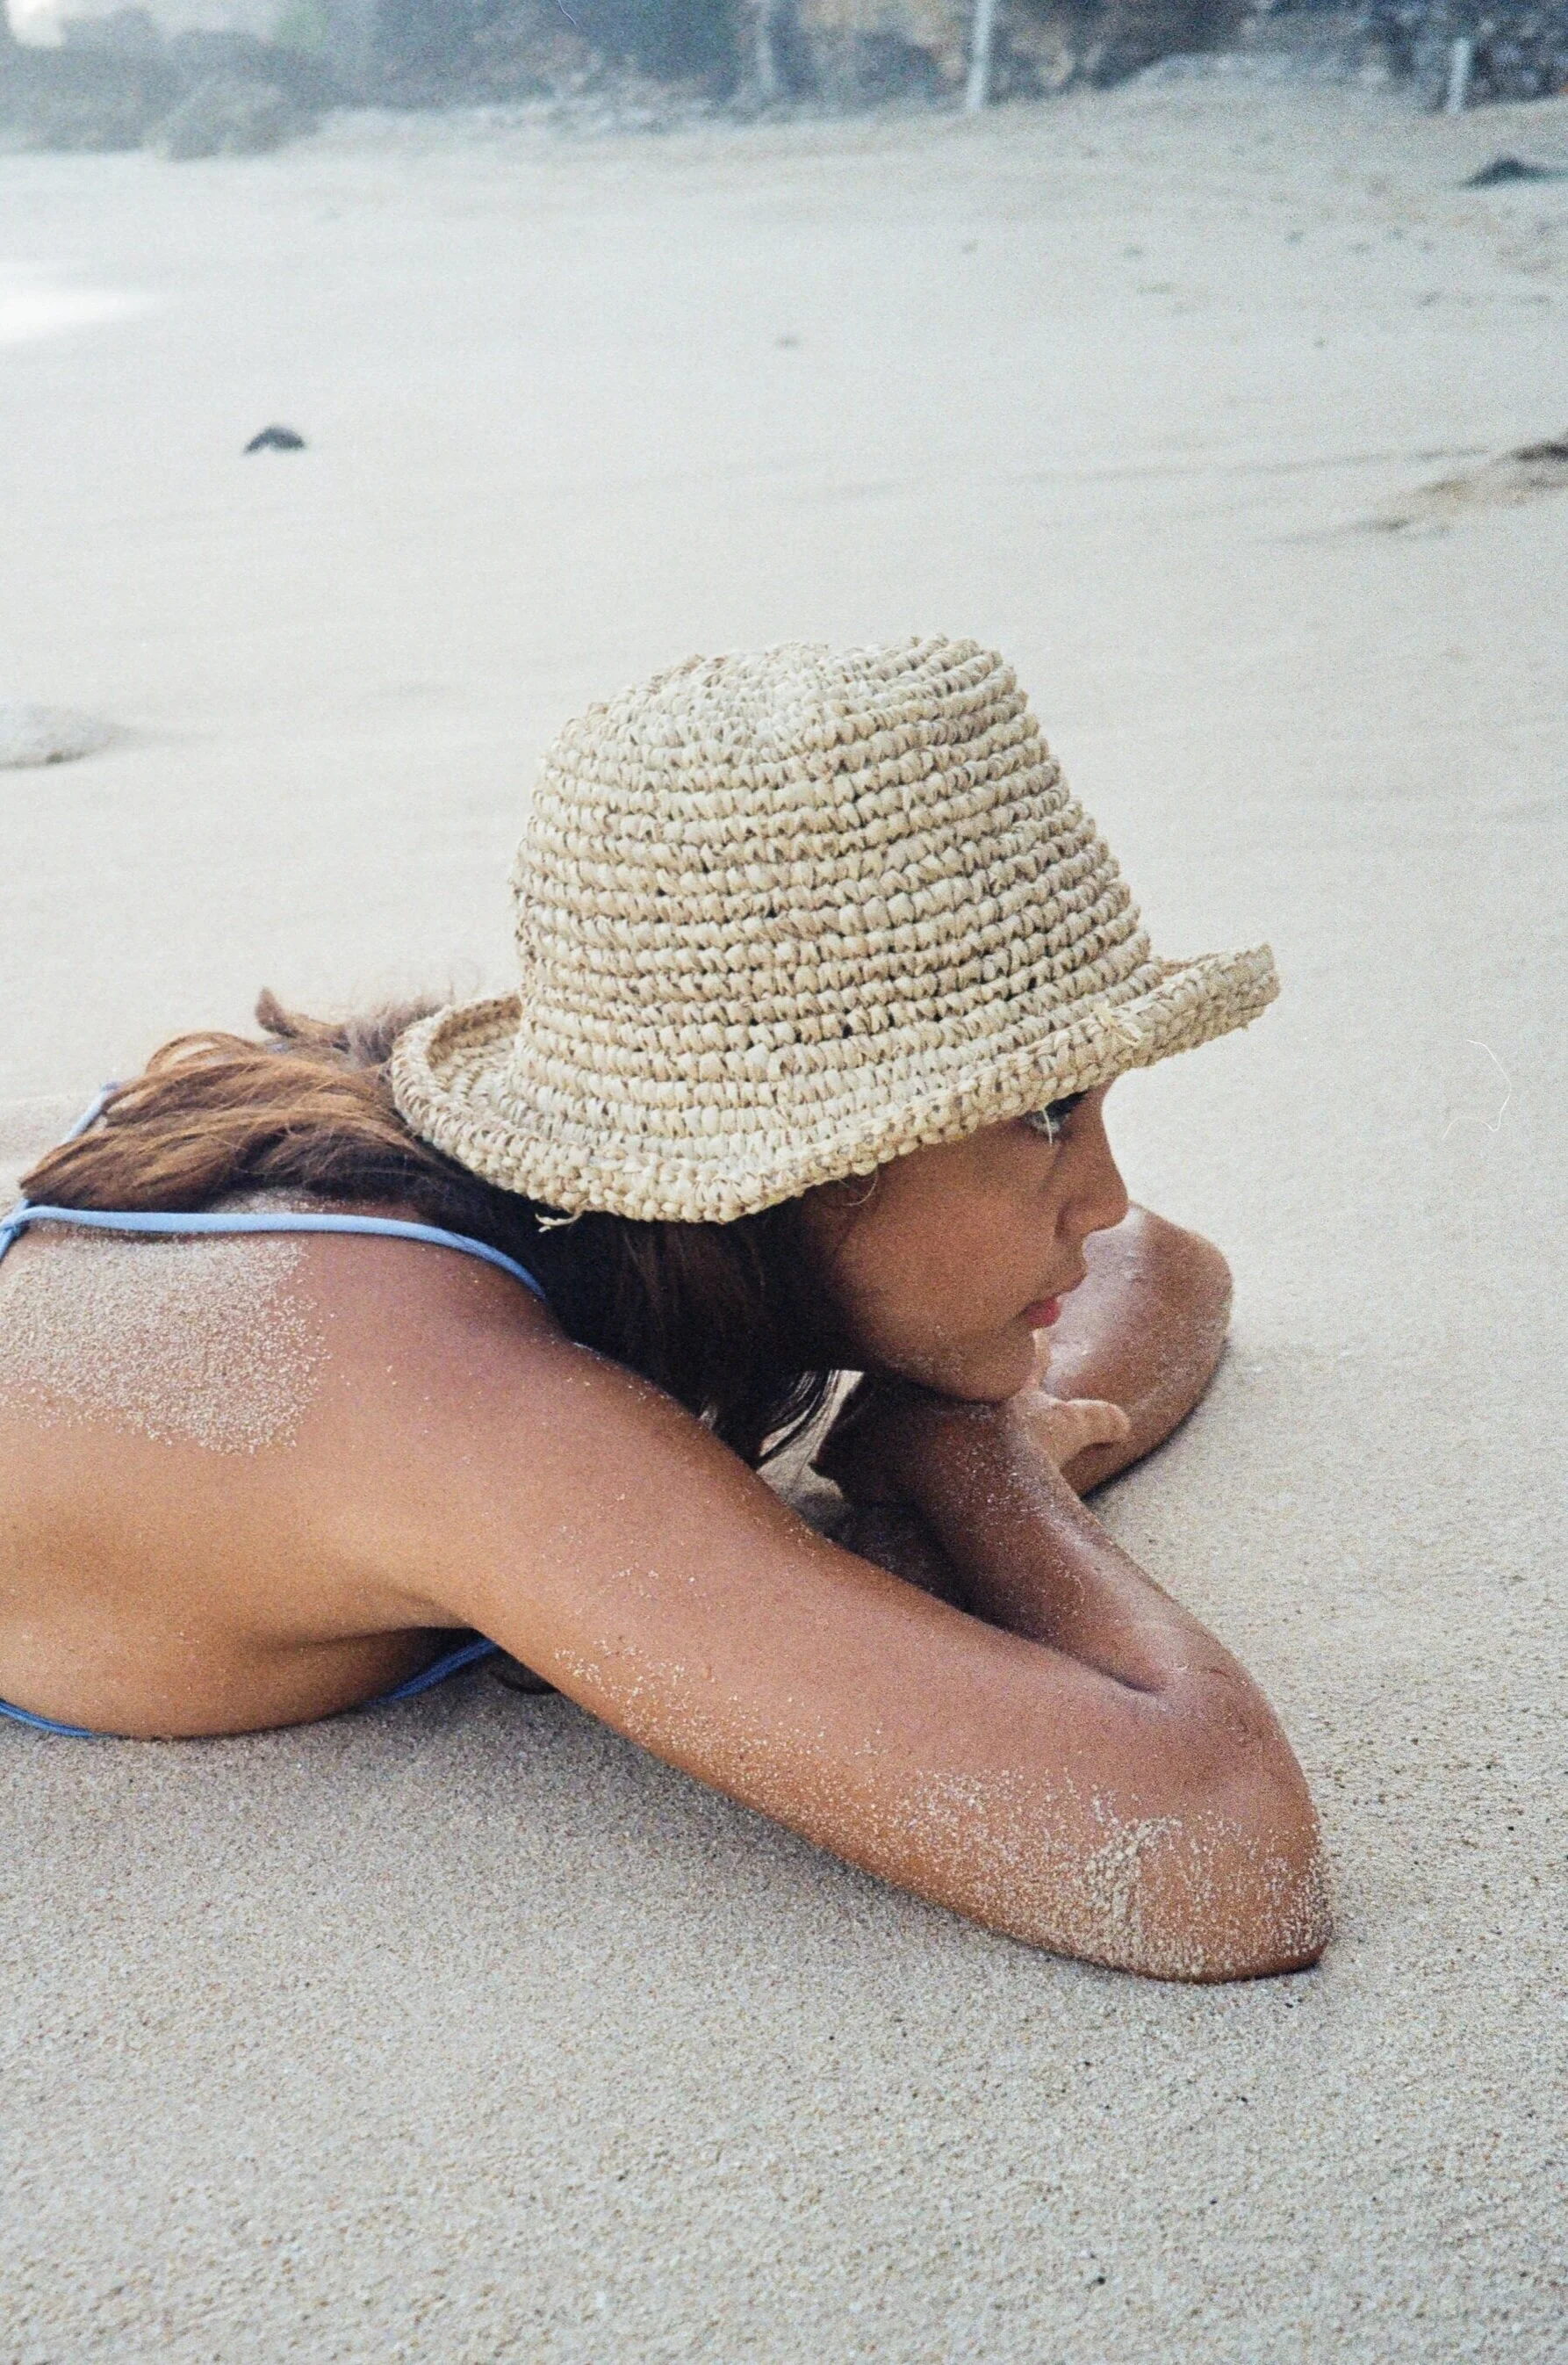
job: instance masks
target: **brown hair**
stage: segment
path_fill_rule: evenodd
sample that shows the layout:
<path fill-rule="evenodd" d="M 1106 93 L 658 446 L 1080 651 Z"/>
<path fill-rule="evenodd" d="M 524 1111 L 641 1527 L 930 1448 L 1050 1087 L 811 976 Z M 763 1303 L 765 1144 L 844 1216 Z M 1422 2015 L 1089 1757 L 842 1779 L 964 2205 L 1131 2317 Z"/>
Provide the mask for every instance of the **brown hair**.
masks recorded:
<path fill-rule="evenodd" d="M 279 1190 L 351 1203 L 408 1205 L 424 1221 L 495 1245 L 537 1275 L 557 1317 L 573 1339 L 641 1373 L 705 1421 L 753 1466 L 800 1431 L 824 1404 L 832 1378 L 796 1201 L 727 1223 L 645 1222 L 592 1212 L 563 1224 L 548 1209 L 485 1182 L 409 1131 L 392 1100 L 386 1065 L 397 1034 L 432 1005 L 392 1007 L 334 1026 L 287 1013 L 269 992 L 256 1004 L 263 1041 L 218 1032 L 182 1036 L 161 1048 L 139 1077 L 116 1090 L 94 1128 L 48 1152 L 23 1180 L 33 1201 L 87 1208 L 195 1212 L 236 1191 Z"/>

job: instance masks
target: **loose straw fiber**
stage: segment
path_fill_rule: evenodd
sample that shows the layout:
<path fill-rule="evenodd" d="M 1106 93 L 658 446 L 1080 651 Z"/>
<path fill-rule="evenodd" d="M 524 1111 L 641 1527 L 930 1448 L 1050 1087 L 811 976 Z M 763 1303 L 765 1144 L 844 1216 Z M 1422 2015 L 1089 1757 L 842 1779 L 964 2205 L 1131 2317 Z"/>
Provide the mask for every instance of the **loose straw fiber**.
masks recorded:
<path fill-rule="evenodd" d="M 635 1218 L 724 1221 L 1087 1088 L 1248 1024 L 1278 992 L 1268 947 L 1176 961 L 1155 958 L 1116 863 L 1065 784 L 1009 667 L 972 642 L 932 638 L 858 650 L 800 644 L 686 662 L 572 722 L 547 755 L 513 875 L 521 984 L 518 994 L 444 1009 L 400 1036 L 391 1065 L 398 1105 L 414 1129 L 485 1179 L 563 1211 L 604 1210 Z"/>

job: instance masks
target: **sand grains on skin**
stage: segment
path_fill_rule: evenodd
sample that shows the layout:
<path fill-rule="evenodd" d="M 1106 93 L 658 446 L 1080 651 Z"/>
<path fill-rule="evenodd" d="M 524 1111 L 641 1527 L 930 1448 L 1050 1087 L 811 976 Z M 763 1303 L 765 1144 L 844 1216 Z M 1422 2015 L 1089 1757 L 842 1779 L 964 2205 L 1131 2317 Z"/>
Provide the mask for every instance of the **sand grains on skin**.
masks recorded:
<path fill-rule="evenodd" d="M 44 1420 L 106 1424 L 162 1443 L 192 1443 L 217 1452 L 247 1453 L 292 1442 L 319 1386 L 326 1356 L 319 1311 L 297 1285 L 303 1242 L 286 1236 L 139 1239 L 60 1230 L 22 1241 L 0 1274 L 0 1396 Z"/>
<path fill-rule="evenodd" d="M 734 1691 L 716 1699 L 709 1669 L 665 1660 L 608 1637 L 590 1654 L 563 1653 L 554 1671 L 597 1697 L 597 1713 L 658 1755 L 806 1835 L 814 1844 L 997 1933 L 1050 1951 L 1170 1982 L 1206 1982 L 1254 1975 L 1258 1929 L 1270 1930 L 1280 1966 L 1303 1966 L 1328 1942 L 1333 1920 L 1328 1868 L 1321 1847 L 1304 1871 L 1264 1847 L 1242 1826 L 1218 1810 L 1140 1817 L 1063 1772 L 1051 1781 L 1015 1768 L 971 1772 L 930 1765 L 902 1783 L 872 1730 L 847 1760 L 801 1700 L 792 1720 L 767 1719 Z M 1187 1933 L 1201 1926 L 1213 1933 L 1207 1944 Z"/>

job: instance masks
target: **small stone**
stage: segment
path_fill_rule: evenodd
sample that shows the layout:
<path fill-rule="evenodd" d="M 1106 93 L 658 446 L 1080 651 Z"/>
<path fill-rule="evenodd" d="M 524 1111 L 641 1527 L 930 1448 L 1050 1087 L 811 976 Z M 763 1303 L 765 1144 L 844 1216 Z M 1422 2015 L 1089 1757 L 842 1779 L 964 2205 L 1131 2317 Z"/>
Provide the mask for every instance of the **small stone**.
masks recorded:
<path fill-rule="evenodd" d="M 0 768 L 42 766 L 75 760 L 104 748 L 112 735 L 109 725 L 98 717 L 64 710 L 0 701 Z"/>
<path fill-rule="evenodd" d="M 1461 185 L 1467 188 L 1479 189 L 1518 183 L 1556 179 L 1563 176 L 1559 171 L 1509 155 L 1500 155 L 1471 175 Z"/>

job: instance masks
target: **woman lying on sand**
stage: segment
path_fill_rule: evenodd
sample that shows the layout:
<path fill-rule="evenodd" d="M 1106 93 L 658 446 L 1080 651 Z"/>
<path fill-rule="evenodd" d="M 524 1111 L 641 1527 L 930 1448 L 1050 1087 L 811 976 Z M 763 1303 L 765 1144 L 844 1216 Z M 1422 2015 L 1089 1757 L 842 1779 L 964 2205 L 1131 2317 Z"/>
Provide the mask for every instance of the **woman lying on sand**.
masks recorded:
<path fill-rule="evenodd" d="M 334 1028 L 260 1005 L 264 1044 L 216 1034 L 176 1040 L 29 1174 L 0 1285 L 0 1692 L 24 1723 L 134 1737 L 241 1733 L 400 1696 L 495 1643 L 623 1735 L 881 1877 L 1032 1944 L 1166 1978 L 1223 1979 L 1310 1963 L 1327 1937 L 1318 1832 L 1302 1775 L 1268 1703 L 1239 1665 L 1113 1543 L 1078 1498 L 1164 1440 L 1203 1394 L 1222 1351 L 1229 1275 L 1215 1249 L 1128 1203 L 1103 1127 L 1114 1078 L 1250 1021 L 1277 991 L 1269 953 L 1156 960 L 1115 866 L 1048 755 L 1010 670 L 974 644 L 924 641 L 881 650 L 783 649 L 682 666 L 569 725 L 546 760 L 516 869 L 520 995 Z M 818 1457 L 904 1576 L 815 1533 L 755 1474 L 766 1453 L 823 1407 L 836 1372 L 865 1373 Z"/>

